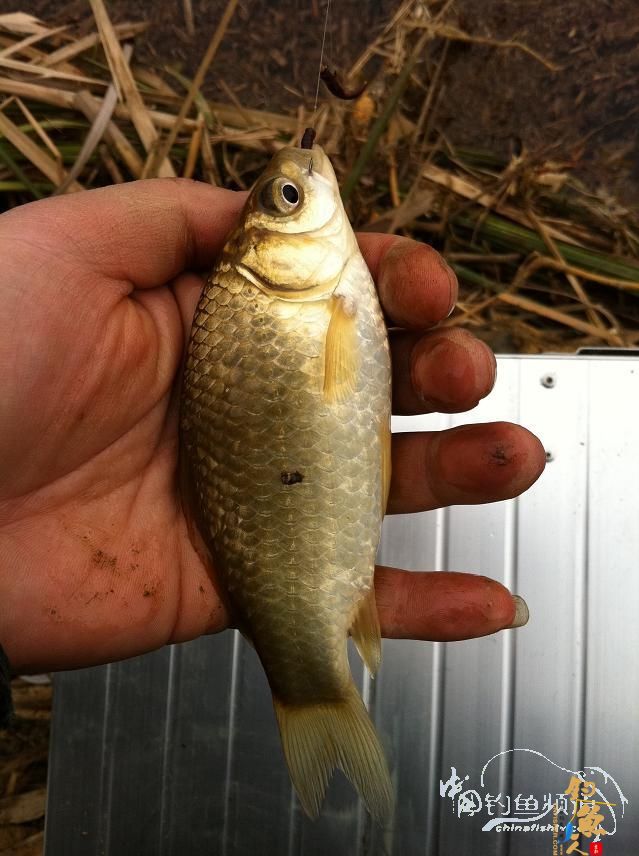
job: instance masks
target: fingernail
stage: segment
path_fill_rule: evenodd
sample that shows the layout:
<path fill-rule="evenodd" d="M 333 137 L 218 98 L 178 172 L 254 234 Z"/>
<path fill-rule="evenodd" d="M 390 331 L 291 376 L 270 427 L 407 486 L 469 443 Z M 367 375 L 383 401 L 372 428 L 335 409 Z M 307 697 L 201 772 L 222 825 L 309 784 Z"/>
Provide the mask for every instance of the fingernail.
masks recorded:
<path fill-rule="evenodd" d="M 491 348 L 486 343 L 482 343 L 485 347 L 487 355 L 489 371 L 489 380 L 487 388 L 488 392 L 492 390 L 496 382 L 497 370 L 497 363 L 495 355 Z"/>
<path fill-rule="evenodd" d="M 452 267 L 442 258 L 443 266 L 448 276 L 450 293 L 449 294 L 449 308 L 446 317 L 450 317 L 455 309 L 458 295 L 458 279 Z"/>
<path fill-rule="evenodd" d="M 447 355 L 446 350 L 446 343 L 437 342 L 426 349 L 420 350 L 416 345 L 411 355 L 411 378 L 414 389 L 423 401 L 430 400 L 431 394 L 430 386 L 433 366 L 437 366 L 439 362 L 444 360 Z"/>
<path fill-rule="evenodd" d="M 515 603 L 515 614 L 512 622 L 507 629 L 512 629 L 524 626 L 528 623 L 529 617 L 529 609 L 524 599 L 517 595 L 513 595 L 513 600 Z"/>

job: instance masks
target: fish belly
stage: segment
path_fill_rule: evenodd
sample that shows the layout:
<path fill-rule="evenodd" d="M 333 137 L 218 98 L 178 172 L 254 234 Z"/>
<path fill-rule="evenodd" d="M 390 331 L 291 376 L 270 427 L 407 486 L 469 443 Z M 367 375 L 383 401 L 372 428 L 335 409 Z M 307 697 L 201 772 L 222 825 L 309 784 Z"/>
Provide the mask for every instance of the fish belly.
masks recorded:
<path fill-rule="evenodd" d="M 347 401 L 327 404 L 322 394 L 324 341 L 329 319 L 328 301 L 292 302 L 267 295 L 232 271 L 214 277 L 203 293 L 195 318 L 185 378 L 186 385 L 182 421 L 196 496 L 205 513 L 205 536 L 219 561 L 223 582 L 241 623 L 257 649 L 275 694 L 288 701 L 338 697 L 350 680 L 344 643 L 360 599 L 370 590 L 381 523 L 381 427 L 388 418 L 389 365 L 381 312 L 373 300 L 358 307 L 358 338 L 361 366 L 357 388 Z"/>

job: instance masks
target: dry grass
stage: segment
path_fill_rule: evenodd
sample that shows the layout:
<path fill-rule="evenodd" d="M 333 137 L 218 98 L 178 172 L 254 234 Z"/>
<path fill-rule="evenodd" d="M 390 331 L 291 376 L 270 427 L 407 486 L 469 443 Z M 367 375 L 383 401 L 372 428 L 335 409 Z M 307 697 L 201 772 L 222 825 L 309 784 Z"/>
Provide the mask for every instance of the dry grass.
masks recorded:
<path fill-rule="evenodd" d="M 15 718 L 13 726 L 7 730 L 0 730 L 0 853 L 4 856 L 40 856 L 43 846 L 43 828 L 46 800 L 46 780 L 49 728 L 51 713 L 52 688 L 50 684 L 34 685 L 17 679 L 13 683 Z"/>
<path fill-rule="evenodd" d="M 148 176 L 179 174 L 236 187 L 248 187 L 275 149 L 298 140 L 305 125 L 314 124 L 321 142 L 333 157 L 354 222 L 361 228 L 398 232 L 426 239 L 448 254 L 462 285 L 459 309 L 448 323 L 465 324 L 500 348 L 523 351 L 570 350 L 589 345 L 633 346 L 639 342 L 639 225 L 636 215 L 603 195 L 595 195 L 572 178 L 572 164 L 554 162 L 525 150 L 506 164 L 487 152 L 454 150 L 437 128 L 440 77 L 450 42 L 478 42 L 497 50 L 521 52 L 556 72 L 556 65 L 518 41 L 500 42 L 467 34 L 445 20 L 450 3 L 404 3 L 351 69 L 350 82 L 357 85 L 377 62 L 377 70 L 365 93 L 352 105 L 327 97 L 315 116 L 301 108 L 294 117 L 248 109 L 231 97 L 228 103 L 210 102 L 202 96 L 201 86 L 238 3 L 229 1 L 193 81 L 170 69 L 142 67 L 135 63 L 135 39 L 145 25 L 139 22 L 112 25 L 104 0 L 91 0 L 97 30 L 77 39 L 67 27 L 51 28 L 27 15 L 0 16 L 0 138 L 0 193 L 6 207 L 43 196 Z M 183 3 L 186 23 L 193 14 L 189 3 Z"/>

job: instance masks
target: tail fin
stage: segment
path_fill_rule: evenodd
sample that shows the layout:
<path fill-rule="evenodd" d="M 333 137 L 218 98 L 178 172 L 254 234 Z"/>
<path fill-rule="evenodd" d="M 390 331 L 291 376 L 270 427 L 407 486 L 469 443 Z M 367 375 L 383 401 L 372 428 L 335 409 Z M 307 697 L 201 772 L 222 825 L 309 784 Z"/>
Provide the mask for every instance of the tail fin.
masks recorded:
<path fill-rule="evenodd" d="M 318 816 L 330 777 L 336 766 L 342 770 L 361 795 L 371 816 L 382 825 L 389 821 L 393 810 L 392 786 L 386 760 L 376 732 L 357 689 L 352 685 L 347 698 L 339 701 L 305 705 L 286 705 L 274 697 L 274 704 L 280 730 L 284 752 L 292 781 L 305 812 L 313 819 Z"/>

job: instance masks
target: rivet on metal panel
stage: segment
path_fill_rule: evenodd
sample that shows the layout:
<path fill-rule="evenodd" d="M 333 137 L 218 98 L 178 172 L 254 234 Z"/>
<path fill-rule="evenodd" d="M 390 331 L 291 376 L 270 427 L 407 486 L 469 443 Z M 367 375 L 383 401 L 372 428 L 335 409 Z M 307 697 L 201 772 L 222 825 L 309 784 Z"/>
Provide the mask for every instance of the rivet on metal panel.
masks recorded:
<path fill-rule="evenodd" d="M 556 379 L 554 374 L 549 373 L 541 376 L 541 384 L 546 388 L 553 388 L 556 384 Z"/>
<path fill-rule="evenodd" d="M 546 462 L 550 462 L 554 460 L 554 455 L 552 451 L 548 450 L 546 450 L 545 454 Z"/>

